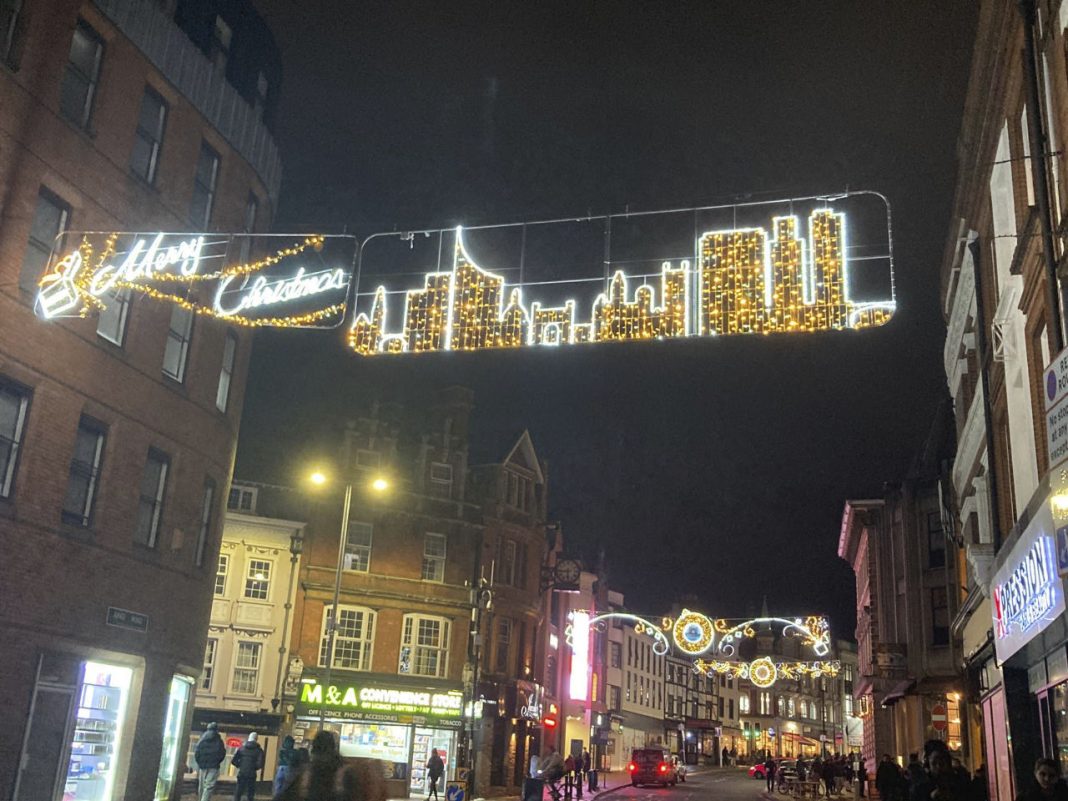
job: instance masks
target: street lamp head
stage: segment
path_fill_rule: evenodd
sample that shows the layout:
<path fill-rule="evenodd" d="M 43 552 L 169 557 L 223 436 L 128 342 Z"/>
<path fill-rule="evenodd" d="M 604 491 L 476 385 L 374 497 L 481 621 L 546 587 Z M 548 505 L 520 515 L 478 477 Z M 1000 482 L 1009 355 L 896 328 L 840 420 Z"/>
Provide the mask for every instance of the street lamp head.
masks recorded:
<path fill-rule="evenodd" d="M 371 485 L 372 489 L 377 492 L 380 493 L 384 492 L 389 489 L 389 484 L 388 480 L 382 477 L 379 477 L 374 479 Z"/>
<path fill-rule="evenodd" d="M 308 477 L 311 483 L 316 486 L 323 486 L 328 482 L 328 478 L 324 472 L 320 470 L 314 470 Z"/>

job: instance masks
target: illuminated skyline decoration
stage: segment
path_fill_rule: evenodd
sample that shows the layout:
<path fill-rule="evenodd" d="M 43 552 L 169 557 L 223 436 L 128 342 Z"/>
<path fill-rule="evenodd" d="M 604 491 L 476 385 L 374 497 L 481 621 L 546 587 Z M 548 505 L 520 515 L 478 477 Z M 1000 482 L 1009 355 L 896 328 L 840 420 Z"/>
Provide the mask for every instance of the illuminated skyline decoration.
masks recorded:
<path fill-rule="evenodd" d="M 827 619 L 817 615 L 794 619 L 765 617 L 734 621 L 713 618 L 684 608 L 677 617 L 663 617 L 658 625 L 630 612 L 617 611 L 592 616 L 584 610 L 571 613 L 565 633 L 566 641 L 572 649 L 571 684 L 573 700 L 585 700 L 585 683 L 589 670 L 589 640 L 592 631 L 601 631 L 608 622 L 625 621 L 633 626 L 635 634 L 652 638 L 652 653 L 662 656 L 670 652 L 672 645 L 686 656 L 693 657 L 693 671 L 703 675 L 721 674 L 751 681 L 757 687 L 768 688 L 780 680 L 798 680 L 803 677 L 837 676 L 841 668 L 840 661 L 828 659 L 798 660 L 777 660 L 769 655 L 759 655 L 750 660 L 738 660 L 737 646 L 742 640 L 755 638 L 760 631 L 769 632 L 781 626 L 781 637 L 800 639 L 802 647 L 810 649 L 818 658 L 830 653 L 830 628 Z"/>
<path fill-rule="evenodd" d="M 344 316 L 355 245 L 353 237 L 299 236 L 297 241 L 255 261 L 246 260 L 254 235 L 177 234 L 161 233 L 62 234 L 60 243 L 75 238 L 79 244 L 56 260 L 39 280 L 35 308 L 41 318 L 88 317 L 91 313 L 103 311 L 120 291 L 133 292 L 207 316 L 248 327 L 296 327 L 338 325 Z M 327 257 L 323 252 L 328 241 L 343 240 L 340 254 L 334 247 Z M 231 263 L 230 252 L 237 249 L 246 259 Z M 280 241 L 289 237 L 263 237 Z"/>
<path fill-rule="evenodd" d="M 654 283 L 642 283 L 631 290 L 632 277 L 617 270 L 583 316 L 575 299 L 548 308 L 536 299 L 525 305 L 522 286 L 507 286 L 503 276 L 481 268 L 470 254 L 461 227 L 455 230 L 452 270 L 427 273 L 423 288 L 405 291 L 402 334 L 388 333 L 385 287 L 375 289 L 370 312 L 357 313 L 347 336 L 350 347 L 359 354 L 451 351 L 707 336 L 829 331 L 875 327 L 888 321 L 896 309 L 896 301 L 856 302 L 850 299 L 845 214 L 823 207 L 810 213 L 804 233 L 798 216 L 773 216 L 770 232 L 759 227 L 704 232 L 696 238 L 694 260 L 664 261 Z"/>

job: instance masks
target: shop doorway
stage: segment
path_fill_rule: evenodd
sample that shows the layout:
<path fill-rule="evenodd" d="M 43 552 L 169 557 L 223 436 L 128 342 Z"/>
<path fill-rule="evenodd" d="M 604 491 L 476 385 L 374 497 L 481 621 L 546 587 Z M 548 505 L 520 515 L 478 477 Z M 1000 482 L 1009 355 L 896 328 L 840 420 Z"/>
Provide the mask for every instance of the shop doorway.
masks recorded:
<path fill-rule="evenodd" d="M 432 749 L 437 749 L 438 753 L 445 765 L 445 776 L 438 784 L 439 795 L 444 799 L 445 791 L 445 781 L 455 776 L 456 758 L 456 733 L 450 730 L 415 727 L 410 774 L 410 791 L 414 794 L 425 794 L 429 787 L 426 766 L 431 754 Z"/>

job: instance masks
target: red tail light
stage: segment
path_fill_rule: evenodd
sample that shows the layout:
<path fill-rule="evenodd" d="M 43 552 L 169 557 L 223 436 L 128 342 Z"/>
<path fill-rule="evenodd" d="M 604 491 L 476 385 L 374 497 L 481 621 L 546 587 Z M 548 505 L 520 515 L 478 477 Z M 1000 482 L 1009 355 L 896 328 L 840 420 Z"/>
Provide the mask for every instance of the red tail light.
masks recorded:
<path fill-rule="evenodd" d="M 632 773 L 636 771 L 637 767 L 635 763 L 631 762 L 627 764 L 627 771 Z"/>
<path fill-rule="evenodd" d="M 668 769 L 668 765 L 665 763 L 660 763 L 659 766 L 659 771 L 663 773 L 666 773 Z"/>

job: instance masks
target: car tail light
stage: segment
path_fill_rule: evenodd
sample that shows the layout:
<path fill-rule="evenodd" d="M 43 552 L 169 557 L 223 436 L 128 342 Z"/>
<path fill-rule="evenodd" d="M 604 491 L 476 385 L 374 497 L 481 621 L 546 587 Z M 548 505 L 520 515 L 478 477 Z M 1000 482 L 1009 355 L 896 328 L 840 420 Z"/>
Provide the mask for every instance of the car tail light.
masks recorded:
<path fill-rule="evenodd" d="M 634 762 L 630 762 L 627 766 L 627 771 L 632 773 L 636 771 L 637 767 L 635 763 Z"/>
<path fill-rule="evenodd" d="M 668 765 L 665 763 L 660 763 L 659 767 L 659 771 L 662 773 L 666 773 L 668 769 Z"/>

